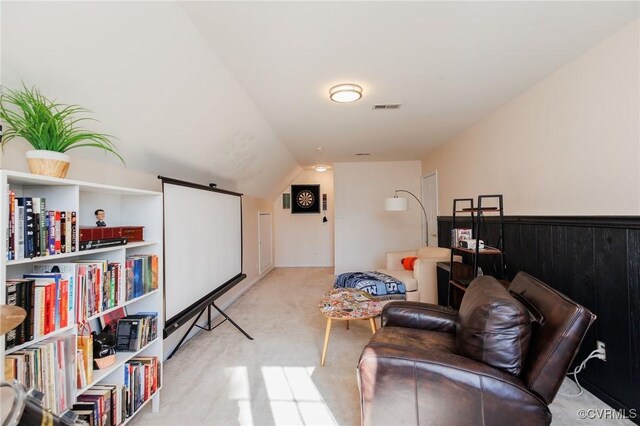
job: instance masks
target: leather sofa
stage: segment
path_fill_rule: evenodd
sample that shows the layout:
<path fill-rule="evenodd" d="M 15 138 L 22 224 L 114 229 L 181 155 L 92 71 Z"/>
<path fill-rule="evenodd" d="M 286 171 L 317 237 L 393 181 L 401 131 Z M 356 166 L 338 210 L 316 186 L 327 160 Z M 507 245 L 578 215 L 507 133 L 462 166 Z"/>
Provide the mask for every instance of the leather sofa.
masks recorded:
<path fill-rule="evenodd" d="M 428 246 L 414 250 L 386 252 L 386 268 L 379 271 L 395 278 L 403 282 L 406 287 L 406 291 L 407 301 L 417 301 L 436 304 L 438 299 L 437 284 L 437 270 L 436 266 L 437 262 L 450 262 L 450 249 L 438 247 L 432 247 Z M 414 270 L 405 270 L 400 260 L 407 257 L 417 257 L 414 266 Z"/>
<path fill-rule="evenodd" d="M 468 287 L 458 311 L 446 307 L 416 302 L 393 302 L 385 306 L 382 315 L 383 327 L 376 332 L 361 354 L 357 369 L 361 403 L 362 425 L 416 424 L 425 425 L 548 425 L 552 421 L 548 406 L 553 400 L 589 327 L 596 318 L 591 312 L 526 273 L 520 272 L 507 288 L 492 277 L 478 277 Z"/>

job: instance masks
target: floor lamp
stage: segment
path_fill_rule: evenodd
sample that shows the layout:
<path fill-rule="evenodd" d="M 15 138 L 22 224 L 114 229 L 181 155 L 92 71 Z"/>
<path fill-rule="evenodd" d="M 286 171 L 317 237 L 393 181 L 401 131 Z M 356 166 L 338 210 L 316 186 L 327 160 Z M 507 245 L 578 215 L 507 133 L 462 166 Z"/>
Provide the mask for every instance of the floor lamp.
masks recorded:
<path fill-rule="evenodd" d="M 397 197 L 399 192 L 407 193 L 416 199 L 421 208 L 424 215 L 425 223 L 425 246 L 428 246 L 428 220 L 425 208 L 421 201 L 412 193 L 408 191 L 404 190 L 394 190 L 395 194 L 394 197 L 388 198 L 385 199 L 385 211 L 408 211 L 408 203 L 407 198 L 401 197 Z"/>

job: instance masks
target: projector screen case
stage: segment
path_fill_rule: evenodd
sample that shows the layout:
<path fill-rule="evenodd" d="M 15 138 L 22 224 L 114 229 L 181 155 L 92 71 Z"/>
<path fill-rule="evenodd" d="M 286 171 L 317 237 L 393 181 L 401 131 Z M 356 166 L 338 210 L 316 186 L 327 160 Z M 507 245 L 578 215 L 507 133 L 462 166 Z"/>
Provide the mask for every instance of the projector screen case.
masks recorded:
<path fill-rule="evenodd" d="M 200 313 L 210 304 L 243 280 L 246 276 L 242 271 L 242 194 L 213 187 L 159 176 L 163 183 L 164 227 L 165 324 L 163 333 L 165 338 Z"/>

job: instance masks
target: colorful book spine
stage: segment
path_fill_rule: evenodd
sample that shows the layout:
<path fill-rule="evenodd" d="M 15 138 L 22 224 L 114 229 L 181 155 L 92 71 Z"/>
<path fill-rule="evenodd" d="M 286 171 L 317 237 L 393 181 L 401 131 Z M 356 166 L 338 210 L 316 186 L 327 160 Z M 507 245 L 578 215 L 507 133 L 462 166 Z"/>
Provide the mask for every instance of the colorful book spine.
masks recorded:
<path fill-rule="evenodd" d="M 62 253 L 66 253 L 66 212 L 61 210 L 60 215 L 60 252 Z"/>

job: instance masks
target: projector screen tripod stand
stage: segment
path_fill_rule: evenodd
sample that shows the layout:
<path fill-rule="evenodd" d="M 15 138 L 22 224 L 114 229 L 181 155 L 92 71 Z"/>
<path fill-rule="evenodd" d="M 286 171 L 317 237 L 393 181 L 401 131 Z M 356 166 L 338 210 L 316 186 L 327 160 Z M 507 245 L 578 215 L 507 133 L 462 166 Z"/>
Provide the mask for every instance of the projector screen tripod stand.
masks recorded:
<path fill-rule="evenodd" d="M 168 358 L 169 359 L 175 354 L 195 326 L 206 331 L 211 331 L 221 325 L 225 322 L 228 321 L 250 340 L 255 340 L 246 332 L 222 310 L 213 302 L 204 307 L 197 316 Z M 225 319 L 217 324 L 212 326 L 211 307 L 215 308 Z M 205 326 L 199 326 L 197 323 L 206 309 L 207 313 L 207 322 Z"/>

